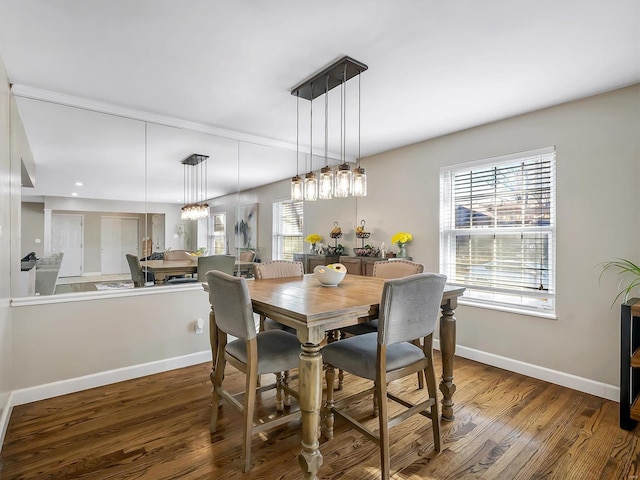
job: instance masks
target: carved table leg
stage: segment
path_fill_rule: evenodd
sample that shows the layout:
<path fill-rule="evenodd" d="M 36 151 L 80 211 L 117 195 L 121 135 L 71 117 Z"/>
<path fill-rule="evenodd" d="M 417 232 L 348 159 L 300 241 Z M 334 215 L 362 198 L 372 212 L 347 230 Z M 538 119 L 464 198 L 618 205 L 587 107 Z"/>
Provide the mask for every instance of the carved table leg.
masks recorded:
<path fill-rule="evenodd" d="M 449 421 L 454 420 L 453 407 L 454 404 L 452 398 L 456 390 L 456 386 L 453 381 L 453 366 L 455 350 L 456 334 L 456 321 L 451 303 L 448 302 L 442 306 L 442 315 L 440 319 L 440 346 L 442 361 L 442 377 L 439 388 L 443 395 L 442 406 L 442 419 Z"/>
<path fill-rule="evenodd" d="M 302 351 L 299 363 L 299 382 L 300 408 L 302 416 L 302 450 L 298 458 L 303 472 L 303 479 L 317 480 L 317 473 L 323 462 L 323 458 L 319 449 L 319 428 L 322 391 L 322 357 L 320 353 L 320 344 L 304 343 L 301 347 Z"/>

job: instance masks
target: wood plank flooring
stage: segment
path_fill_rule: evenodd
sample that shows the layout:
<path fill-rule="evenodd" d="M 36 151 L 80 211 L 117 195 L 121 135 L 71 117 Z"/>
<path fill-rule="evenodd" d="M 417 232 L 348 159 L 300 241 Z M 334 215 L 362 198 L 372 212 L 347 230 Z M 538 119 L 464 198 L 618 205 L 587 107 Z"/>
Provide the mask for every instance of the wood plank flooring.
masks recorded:
<path fill-rule="evenodd" d="M 240 460 L 240 413 L 223 404 L 216 434 L 209 434 L 210 365 L 203 364 L 15 407 L 1 454 L 0 480 L 35 479 L 150 479 L 272 479 L 289 480 L 301 478 L 297 457 L 300 447 L 300 424 L 296 421 L 253 438 L 253 470 L 243 475 Z M 396 480 L 441 479 L 637 479 L 640 475 L 640 429 L 630 433 L 618 428 L 618 404 L 524 376 L 456 357 L 455 421 L 442 423 L 442 452 L 435 455 L 429 421 L 418 415 L 391 431 L 392 472 Z M 319 476 L 323 479 L 379 479 L 379 457 L 377 446 L 336 418 L 334 439 L 320 441 L 324 462 Z M 414 375 L 392 385 L 390 390 L 419 398 L 423 393 L 417 389 Z M 275 413 L 273 390 L 258 395 L 258 411 L 265 415 Z M 344 392 L 336 392 L 336 400 L 367 387 L 368 383 L 347 375 Z M 371 400 L 366 398 L 350 406 L 354 416 L 365 419 L 370 416 Z M 243 390 L 243 376 L 230 367 L 225 382 L 234 392 Z M 436 351 L 436 371 L 440 369 L 439 356 Z M 271 381 L 270 376 L 263 376 L 263 385 Z"/>

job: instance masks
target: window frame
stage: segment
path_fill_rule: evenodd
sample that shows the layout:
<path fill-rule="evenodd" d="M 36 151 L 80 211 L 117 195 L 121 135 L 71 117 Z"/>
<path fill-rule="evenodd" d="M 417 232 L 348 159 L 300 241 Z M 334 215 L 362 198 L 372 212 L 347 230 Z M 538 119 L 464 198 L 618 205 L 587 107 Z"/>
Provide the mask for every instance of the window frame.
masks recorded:
<path fill-rule="evenodd" d="M 207 251 L 209 255 L 220 254 L 227 254 L 228 252 L 226 237 L 226 212 L 211 212 L 209 217 L 207 219 Z M 222 232 L 215 232 L 215 217 L 222 217 L 222 223 L 223 228 Z M 222 249 L 218 252 L 215 247 L 216 243 L 216 240 L 222 241 Z"/>
<path fill-rule="evenodd" d="M 272 206 L 273 217 L 272 222 L 272 260 L 293 260 L 294 253 L 302 253 L 304 245 L 304 201 L 295 201 L 290 198 L 286 198 L 273 201 Z M 283 221 L 284 217 L 280 209 L 286 204 L 295 204 L 299 204 L 299 214 L 300 218 L 299 227 L 299 234 L 285 234 L 284 224 L 278 223 Z M 292 239 L 299 238 L 293 243 L 298 243 L 298 250 L 285 252 L 287 250 L 285 239 Z"/>
<path fill-rule="evenodd" d="M 555 318 L 556 290 L 556 147 L 552 146 L 472 162 L 442 167 L 440 171 L 440 272 L 448 276 L 448 283 L 467 288 L 461 303 L 470 305 L 551 318 Z M 475 198 L 479 198 L 481 194 L 473 195 L 473 188 L 482 182 L 474 183 L 472 172 L 484 173 L 492 167 L 499 173 L 520 163 L 523 171 L 537 163 L 541 165 L 538 175 L 546 180 L 534 184 L 537 189 L 542 185 L 546 188 L 540 198 L 548 199 L 548 225 L 541 221 L 537 224 L 527 223 L 527 215 L 525 207 L 516 218 L 519 224 L 498 224 L 499 209 L 496 205 L 491 223 L 479 221 L 475 227 L 472 220 L 480 211 L 473 208 Z M 542 290 L 534 290 L 524 252 L 516 264 L 514 282 L 509 285 L 511 273 L 505 266 L 510 258 L 505 246 L 502 255 L 496 255 L 496 244 L 506 243 L 515 235 L 520 235 L 520 244 L 523 249 L 531 243 L 535 245 L 535 252 L 540 254 L 541 262 L 538 271 L 540 287 L 547 286 Z M 467 237 L 469 257 L 480 256 L 477 252 L 487 244 L 478 239 L 484 236 L 493 237 L 490 261 L 484 264 L 473 265 L 473 259 L 459 265 L 460 256 L 456 249 L 463 237 Z M 460 226 L 460 217 L 456 218 L 456 187 L 455 182 L 458 175 L 458 184 L 466 174 L 469 179 L 466 186 L 457 192 L 469 192 L 468 225 Z M 498 175 L 494 175 L 494 189 L 484 189 L 482 195 L 493 192 L 493 197 L 509 196 L 500 187 L 506 184 L 496 181 Z M 485 275 L 470 272 L 477 266 L 476 272 L 485 268 L 489 271 L 493 268 L 501 273 Z M 463 279 L 457 269 L 463 270 L 465 266 L 469 268 L 468 275 Z M 521 192 L 532 193 L 535 186 L 529 185 Z M 541 168 L 548 161 L 548 171 Z M 474 247 L 471 243 L 473 236 L 477 239 Z M 535 240 L 531 240 L 531 235 L 535 235 Z M 522 280 L 529 275 L 527 282 Z"/>

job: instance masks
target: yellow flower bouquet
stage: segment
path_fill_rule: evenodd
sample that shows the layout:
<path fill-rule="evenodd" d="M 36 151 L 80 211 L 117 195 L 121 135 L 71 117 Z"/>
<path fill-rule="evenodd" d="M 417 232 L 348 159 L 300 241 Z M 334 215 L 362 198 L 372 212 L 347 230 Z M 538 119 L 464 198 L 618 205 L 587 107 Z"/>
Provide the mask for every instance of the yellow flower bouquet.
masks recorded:
<path fill-rule="evenodd" d="M 412 236 L 410 233 L 406 232 L 396 232 L 398 233 L 394 234 L 391 241 L 399 247 L 401 248 L 407 243 L 411 241 L 412 241 Z"/>
<path fill-rule="evenodd" d="M 320 235 L 313 233 L 315 234 L 309 234 L 305 239 L 305 241 L 310 243 L 313 244 L 322 241 L 322 237 Z"/>

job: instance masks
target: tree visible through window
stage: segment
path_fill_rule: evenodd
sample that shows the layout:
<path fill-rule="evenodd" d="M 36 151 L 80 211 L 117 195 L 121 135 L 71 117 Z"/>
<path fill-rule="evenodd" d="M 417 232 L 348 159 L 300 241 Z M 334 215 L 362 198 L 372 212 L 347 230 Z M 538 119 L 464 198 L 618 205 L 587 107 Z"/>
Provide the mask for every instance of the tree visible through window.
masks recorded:
<path fill-rule="evenodd" d="M 226 241 L 226 213 L 216 213 L 210 215 L 208 218 L 208 244 L 207 246 L 208 254 L 227 254 Z"/>
<path fill-rule="evenodd" d="M 555 148 L 547 148 L 441 169 L 440 270 L 449 277 L 447 282 L 467 287 L 466 296 L 474 302 L 553 312 L 555 291 Z"/>
<path fill-rule="evenodd" d="M 293 260 L 293 254 L 303 252 L 303 201 L 296 201 L 286 200 L 273 203 L 273 244 L 272 259 Z"/>

